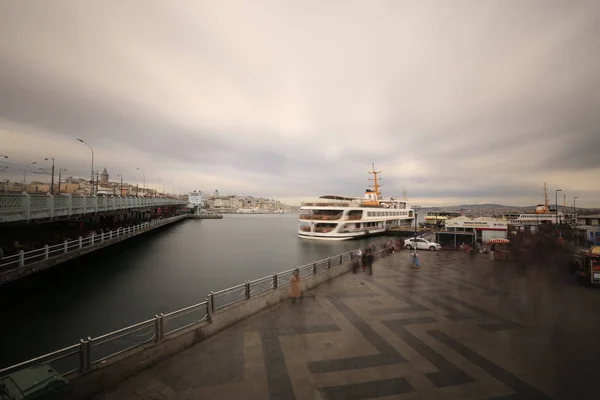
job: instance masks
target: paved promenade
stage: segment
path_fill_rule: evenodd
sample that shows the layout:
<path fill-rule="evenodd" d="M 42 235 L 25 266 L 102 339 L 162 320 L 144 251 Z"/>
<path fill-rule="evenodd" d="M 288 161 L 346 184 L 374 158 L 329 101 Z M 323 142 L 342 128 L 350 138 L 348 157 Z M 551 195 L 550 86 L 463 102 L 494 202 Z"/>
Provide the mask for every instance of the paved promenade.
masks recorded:
<path fill-rule="evenodd" d="M 551 266 L 532 266 L 523 271 L 511 265 L 490 261 L 483 255 L 472 260 L 457 252 L 421 252 L 422 269 L 409 269 L 409 253 L 405 251 L 376 261 L 373 276 L 349 273 L 306 294 L 299 304 L 284 303 L 230 328 L 190 349 L 145 371 L 98 395 L 93 399 L 203 399 L 340 400 L 363 399 L 490 399 L 501 400 L 582 399 L 600 398 L 600 290 L 578 286 Z"/>

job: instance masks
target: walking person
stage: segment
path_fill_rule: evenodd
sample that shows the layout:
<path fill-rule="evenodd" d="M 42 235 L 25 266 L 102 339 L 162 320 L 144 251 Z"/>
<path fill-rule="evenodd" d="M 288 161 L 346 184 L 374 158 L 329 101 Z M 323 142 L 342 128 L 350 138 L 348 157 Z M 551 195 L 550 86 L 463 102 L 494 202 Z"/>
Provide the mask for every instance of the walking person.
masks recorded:
<path fill-rule="evenodd" d="M 421 266 L 421 265 L 418 253 L 417 254 L 416 252 L 412 254 L 411 259 L 411 268 L 416 269 L 420 268 Z"/>
<path fill-rule="evenodd" d="M 352 272 L 355 273 L 356 273 L 360 265 L 362 258 L 362 252 L 360 248 L 353 251 L 353 261 Z"/>
<path fill-rule="evenodd" d="M 374 256 L 371 250 L 370 249 L 367 255 L 367 266 L 369 275 L 372 275 L 373 273 L 372 265 L 373 265 L 374 260 Z"/>
<path fill-rule="evenodd" d="M 292 304 L 295 304 L 296 300 L 296 299 L 300 299 L 302 297 L 301 288 L 301 281 L 298 270 L 295 270 L 292 275 L 290 279 L 291 286 L 291 290 Z"/>

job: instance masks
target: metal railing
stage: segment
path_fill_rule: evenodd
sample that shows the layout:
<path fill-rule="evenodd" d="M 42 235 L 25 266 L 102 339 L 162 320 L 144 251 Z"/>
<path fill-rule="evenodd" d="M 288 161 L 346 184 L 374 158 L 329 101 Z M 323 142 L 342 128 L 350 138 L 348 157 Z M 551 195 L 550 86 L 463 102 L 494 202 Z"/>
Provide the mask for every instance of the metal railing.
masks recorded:
<path fill-rule="evenodd" d="M 197 304 L 165 314 L 157 314 L 151 319 L 94 338 L 88 337 L 78 343 L 50 353 L 1 369 L 0 377 L 20 369 L 48 363 L 63 375 L 74 373 L 85 374 L 98 364 L 103 364 L 128 351 L 139 347 L 157 344 L 185 329 L 212 323 L 215 311 L 241 304 L 255 296 L 289 286 L 291 275 L 297 270 L 302 280 L 326 272 L 353 260 L 351 251 L 258 279 L 245 282 L 239 285 L 215 292 L 210 292 L 206 300 Z M 377 250 L 376 257 L 384 250 Z"/>
<path fill-rule="evenodd" d="M 150 197 L 91 196 L 73 196 L 66 194 L 54 196 L 50 194 L 42 195 L 31 195 L 25 193 L 21 194 L 0 194 L 0 223 L 23 221 L 28 221 L 34 219 L 40 219 L 61 217 L 116 210 L 157 206 L 174 205 L 186 205 L 185 201 L 177 199 Z"/>
<path fill-rule="evenodd" d="M 105 232 L 71 240 L 66 240 L 62 243 L 27 251 L 22 250 L 16 254 L 6 256 L 0 259 L 0 274 L 9 271 L 35 263 L 42 261 L 60 257 L 89 247 L 98 246 L 103 243 L 144 231 L 187 217 L 188 214 L 154 220 L 136 225 L 117 229 L 113 231 Z"/>

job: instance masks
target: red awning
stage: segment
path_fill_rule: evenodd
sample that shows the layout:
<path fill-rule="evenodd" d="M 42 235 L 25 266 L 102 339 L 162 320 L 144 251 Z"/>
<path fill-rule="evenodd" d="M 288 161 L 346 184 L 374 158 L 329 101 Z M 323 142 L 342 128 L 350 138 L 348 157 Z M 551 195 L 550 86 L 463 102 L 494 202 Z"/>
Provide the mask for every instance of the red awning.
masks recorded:
<path fill-rule="evenodd" d="M 499 238 L 494 238 L 496 239 L 491 239 L 486 243 L 493 244 L 506 244 L 510 243 L 510 241 L 509 239 Z"/>

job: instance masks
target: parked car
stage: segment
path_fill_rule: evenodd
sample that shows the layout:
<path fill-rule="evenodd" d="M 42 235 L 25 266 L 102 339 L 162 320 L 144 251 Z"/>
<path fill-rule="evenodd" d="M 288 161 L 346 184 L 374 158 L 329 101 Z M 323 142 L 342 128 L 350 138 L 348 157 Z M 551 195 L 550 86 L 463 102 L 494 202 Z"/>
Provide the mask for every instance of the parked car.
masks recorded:
<path fill-rule="evenodd" d="M 416 248 L 417 249 L 428 249 L 432 251 L 441 250 L 441 244 L 434 242 L 428 240 L 423 238 L 411 238 L 404 241 L 404 247 L 409 250 Z"/>

